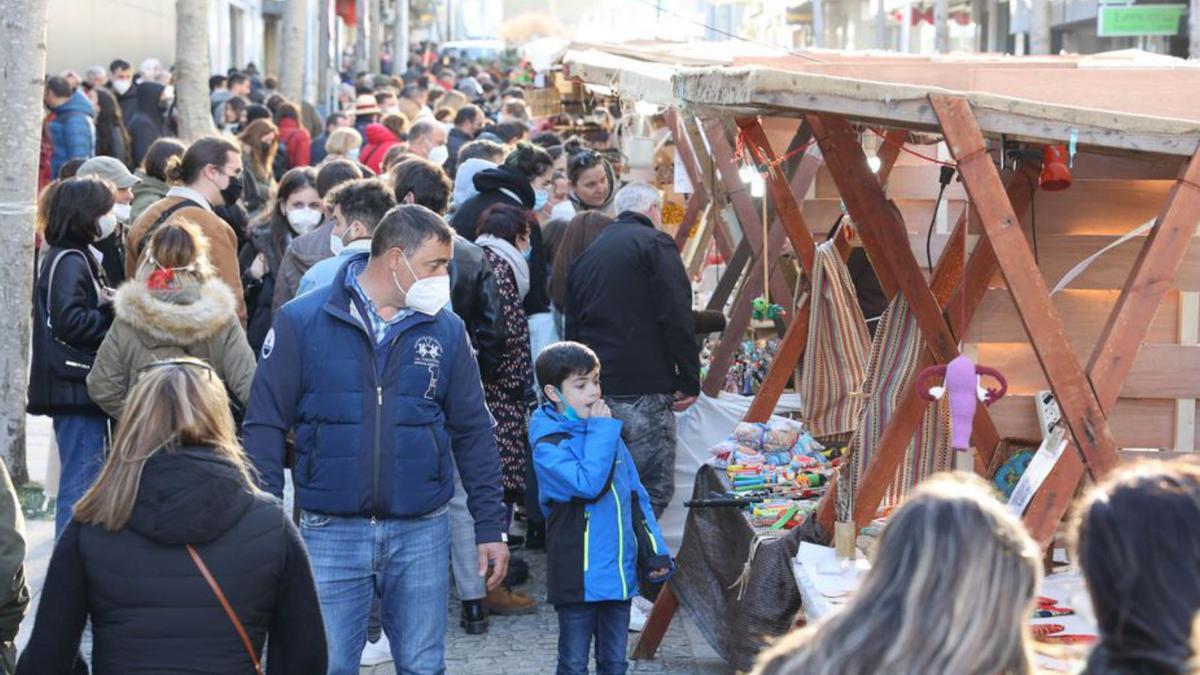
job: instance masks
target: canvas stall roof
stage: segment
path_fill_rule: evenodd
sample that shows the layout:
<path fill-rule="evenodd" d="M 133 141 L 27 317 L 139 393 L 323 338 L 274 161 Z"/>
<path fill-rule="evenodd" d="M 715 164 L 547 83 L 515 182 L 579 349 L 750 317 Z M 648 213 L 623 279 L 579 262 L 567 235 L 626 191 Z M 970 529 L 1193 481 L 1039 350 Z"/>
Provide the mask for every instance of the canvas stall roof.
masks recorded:
<path fill-rule="evenodd" d="M 1200 141 L 1200 111 L 1184 116 L 1161 116 L 1120 109 L 1139 96 L 1124 90 L 1118 96 L 1109 88 L 1102 97 L 1087 99 L 1091 106 L 1062 103 L 1063 93 L 1042 100 L 965 88 L 956 88 L 806 72 L 810 66 L 800 65 L 790 70 L 759 65 L 732 67 L 720 65 L 690 67 L 632 58 L 600 49 L 569 50 L 562 60 L 568 74 L 592 85 L 599 85 L 620 96 L 665 105 L 683 105 L 710 112 L 743 115 L 798 115 L 807 112 L 838 113 L 858 121 L 937 132 L 939 127 L 928 97 L 937 94 L 965 96 L 971 103 L 985 135 L 1066 143 L 1074 138 L 1079 146 L 1180 156 L 1192 155 Z M 963 62 L 995 64 L 1016 68 L 1029 65 L 1012 57 L 991 56 L 954 61 L 901 57 L 919 65 L 922 72 L 946 70 Z M 1200 68 L 1126 68 L 1121 72 L 1142 79 L 1177 80 L 1181 75 L 1200 77 Z M 1057 64 L 1063 68 L 1055 77 L 1067 82 L 1085 72 L 1079 67 L 1084 58 L 1053 57 L 1032 60 L 1040 64 Z M 1089 71 L 1104 76 L 1105 69 Z"/>

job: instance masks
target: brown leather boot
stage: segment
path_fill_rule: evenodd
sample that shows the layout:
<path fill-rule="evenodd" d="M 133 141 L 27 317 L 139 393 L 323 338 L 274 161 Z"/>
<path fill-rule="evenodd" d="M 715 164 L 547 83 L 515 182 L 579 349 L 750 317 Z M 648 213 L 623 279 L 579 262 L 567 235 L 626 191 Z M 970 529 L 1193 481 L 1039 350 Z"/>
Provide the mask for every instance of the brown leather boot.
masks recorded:
<path fill-rule="evenodd" d="M 523 615 L 535 613 L 537 609 L 537 601 L 523 593 L 501 586 L 489 591 L 483 602 L 489 613 L 499 615 Z"/>

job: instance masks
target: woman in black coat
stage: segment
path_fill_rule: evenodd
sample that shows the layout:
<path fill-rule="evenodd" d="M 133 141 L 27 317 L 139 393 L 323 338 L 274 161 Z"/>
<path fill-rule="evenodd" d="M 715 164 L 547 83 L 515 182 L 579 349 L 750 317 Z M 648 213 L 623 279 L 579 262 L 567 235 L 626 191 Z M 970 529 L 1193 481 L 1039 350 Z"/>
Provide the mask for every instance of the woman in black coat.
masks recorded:
<path fill-rule="evenodd" d="M 44 196 L 43 224 L 45 241 L 33 301 L 32 357 L 27 412 L 52 417 L 61 465 L 60 488 L 56 503 L 56 535 L 61 533 L 70 517 L 72 508 L 98 474 L 103 462 L 108 418 L 89 398 L 85 382 L 94 356 L 113 322 L 112 291 L 108 286 L 103 269 L 88 246 L 111 233 L 117 224 L 112 211 L 114 200 L 111 184 L 94 177 L 71 178 L 46 188 L 51 192 Z"/>
<path fill-rule="evenodd" d="M 254 488 L 250 464 L 237 441 L 225 387 L 207 363 L 194 359 L 160 361 L 142 368 L 128 398 L 111 457 L 94 486 L 81 501 L 53 553 L 31 639 L 16 669 L 19 675 L 71 673 L 86 621 L 91 620 L 94 643 L 92 671 L 95 675 L 168 672 L 251 673 L 261 661 L 264 643 L 269 643 L 266 668 L 269 673 L 324 675 L 327 667 L 327 644 L 315 586 L 307 555 L 298 532 L 275 499 Z M 223 607 L 216 589 L 227 599 L 232 615 Z"/>

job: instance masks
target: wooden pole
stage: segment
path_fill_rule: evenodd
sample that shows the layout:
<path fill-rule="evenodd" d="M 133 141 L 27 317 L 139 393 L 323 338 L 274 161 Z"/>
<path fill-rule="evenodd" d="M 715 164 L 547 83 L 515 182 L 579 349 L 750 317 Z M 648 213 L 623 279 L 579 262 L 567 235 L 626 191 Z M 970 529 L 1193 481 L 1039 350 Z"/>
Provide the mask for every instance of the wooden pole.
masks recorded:
<path fill-rule="evenodd" d="M 691 231 L 694 229 L 700 215 L 709 202 L 708 193 L 704 183 L 701 171 L 696 160 L 696 154 L 691 146 L 690 140 L 680 120 L 678 112 L 673 108 L 668 108 L 665 114 L 665 120 L 675 142 L 675 147 L 693 188 L 693 192 L 688 198 L 683 219 L 675 237 L 676 244 L 682 252 Z"/>
<path fill-rule="evenodd" d="M 1200 149 L 1172 189 L 1152 231 L 1143 246 L 1089 362 L 1087 373 L 1099 404 L 1106 414 L 1110 412 L 1162 300 L 1170 288 L 1200 220 Z M 1059 460 L 1028 507 L 1025 520 L 1028 528 L 1043 546 L 1047 546 L 1068 509 L 1084 472 L 1083 462 L 1077 453 L 1066 452 Z"/>
<path fill-rule="evenodd" d="M 795 316 L 782 339 L 770 366 L 745 418 L 748 422 L 766 422 L 774 412 L 775 407 L 803 354 L 807 340 L 810 308 L 806 297 L 795 309 Z M 884 136 L 893 142 L 886 142 L 878 149 L 877 156 L 880 160 L 879 181 L 885 184 L 898 157 L 900 148 L 909 133 L 905 130 L 889 130 Z M 819 170 L 820 160 L 806 154 L 803 161 L 813 160 L 812 171 Z M 839 246 L 839 252 L 845 260 L 852 250 L 847 246 Z M 839 238 L 839 244 L 846 240 Z M 811 264 L 808 269 L 811 274 Z"/>
<path fill-rule="evenodd" d="M 1117 462 L 1116 445 L 1096 396 L 1066 337 L 1066 330 L 1056 310 L 1010 201 L 1006 197 L 996 168 L 987 152 L 986 144 L 966 98 L 932 94 L 931 100 L 953 156 L 957 159 L 962 180 L 983 224 L 1012 298 L 1071 432 L 1096 476 L 1106 474 Z"/>

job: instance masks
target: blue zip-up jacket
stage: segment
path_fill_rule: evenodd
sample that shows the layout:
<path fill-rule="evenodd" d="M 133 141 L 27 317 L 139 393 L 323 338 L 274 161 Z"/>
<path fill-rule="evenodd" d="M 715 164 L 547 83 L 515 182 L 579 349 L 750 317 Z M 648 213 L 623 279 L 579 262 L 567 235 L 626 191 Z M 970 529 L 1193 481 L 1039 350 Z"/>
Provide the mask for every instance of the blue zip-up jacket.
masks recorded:
<path fill-rule="evenodd" d="M 298 503 L 305 510 L 340 516 L 410 518 L 427 514 L 447 504 L 454 491 L 452 460 L 457 464 L 475 523 L 477 543 L 499 542 L 505 526 L 499 458 L 493 435 L 493 421 L 485 403 L 478 368 L 461 319 L 445 308 L 433 317 L 416 312 L 392 326 L 384 342 L 377 344 L 370 330 L 367 310 L 346 283 L 347 269 L 369 257 L 364 253 L 348 258 L 333 284 L 292 300 L 277 312 L 256 371 L 244 423 L 244 446 L 261 475 L 262 488 L 277 495 L 282 494 L 285 435 L 295 432 L 295 464 L 293 471 Z"/>
<path fill-rule="evenodd" d="M 650 506 L 650 500 L 641 483 L 633 459 L 621 437 L 622 422 L 609 418 L 569 420 L 549 405 L 544 405 L 531 416 L 530 433 L 541 508 L 547 519 L 548 601 L 553 604 L 630 600 L 637 592 L 639 580 L 650 581 L 648 574 L 652 569 L 673 568 L 670 554 Z"/>
<path fill-rule="evenodd" d="M 86 95 L 80 90 L 76 90 L 67 101 L 53 110 L 55 117 L 48 124 L 53 148 L 51 160 L 51 168 L 52 176 L 57 177 L 60 169 L 70 159 L 89 159 L 94 156 L 95 144 L 94 109 Z"/>

